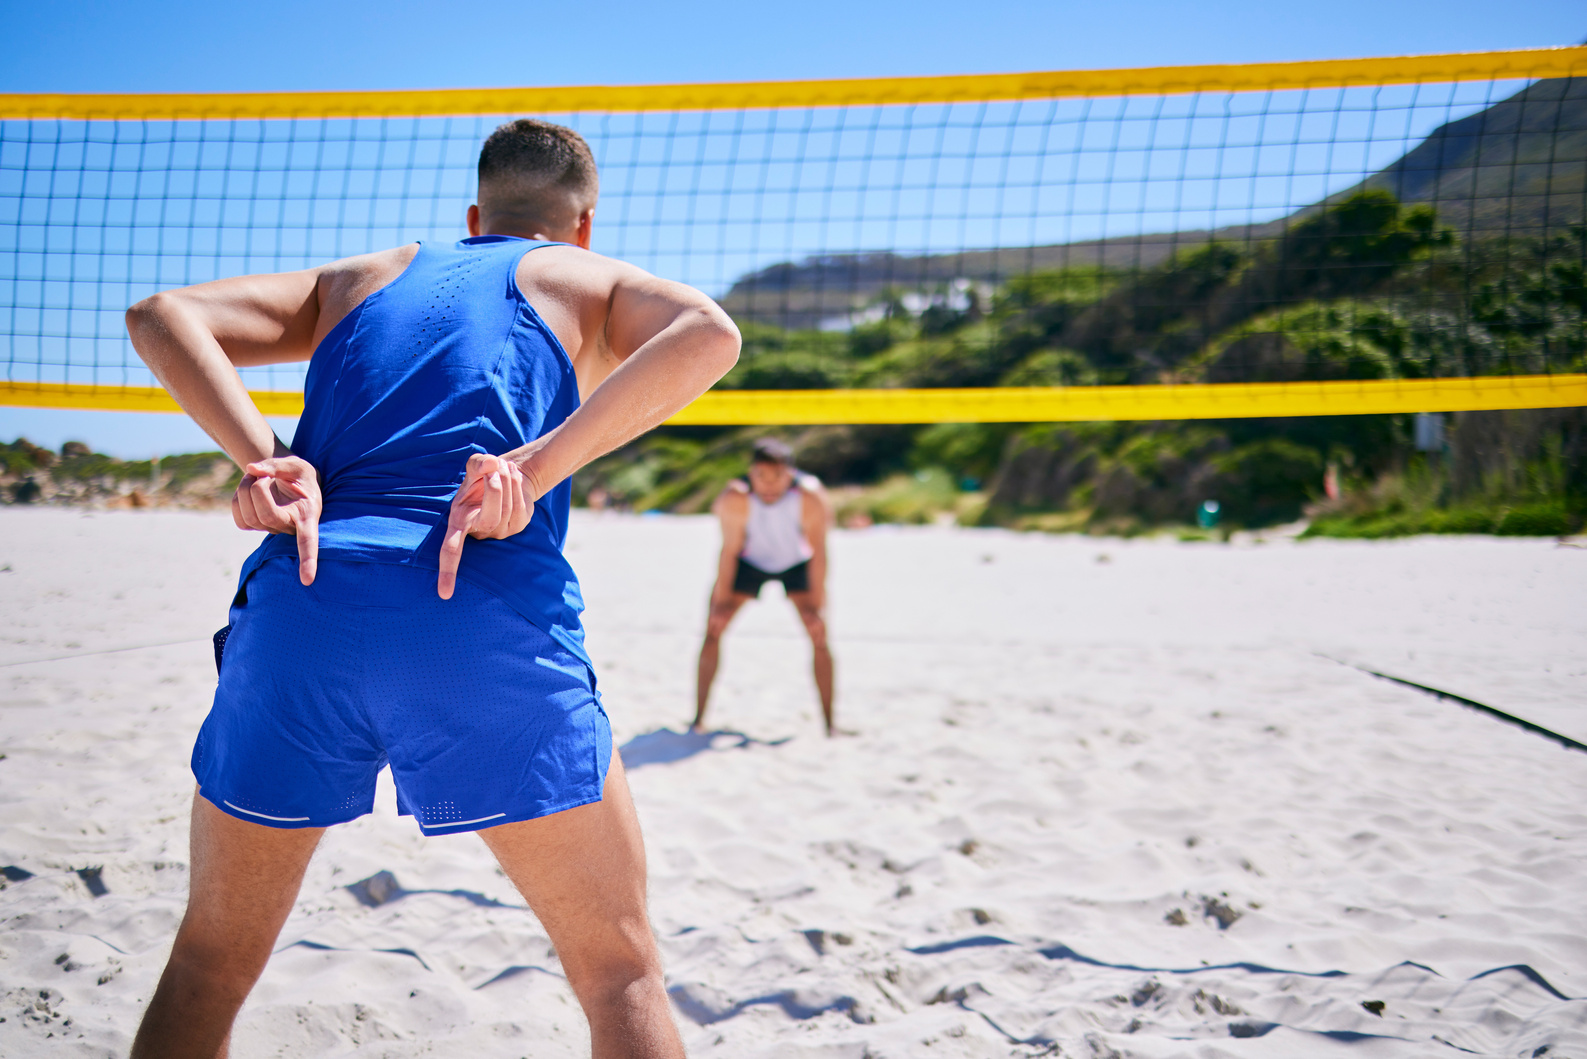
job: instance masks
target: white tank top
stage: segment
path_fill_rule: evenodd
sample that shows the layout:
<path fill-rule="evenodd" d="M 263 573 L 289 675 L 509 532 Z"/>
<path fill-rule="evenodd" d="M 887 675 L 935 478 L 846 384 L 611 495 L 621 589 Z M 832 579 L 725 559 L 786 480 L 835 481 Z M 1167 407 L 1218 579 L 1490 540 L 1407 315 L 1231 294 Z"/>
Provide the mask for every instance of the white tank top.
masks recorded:
<path fill-rule="evenodd" d="M 803 495 L 796 481 L 776 502 L 765 504 L 752 489 L 749 494 L 749 512 L 744 545 L 740 555 L 743 560 L 768 573 L 779 573 L 811 558 L 813 552 L 802 529 Z"/>

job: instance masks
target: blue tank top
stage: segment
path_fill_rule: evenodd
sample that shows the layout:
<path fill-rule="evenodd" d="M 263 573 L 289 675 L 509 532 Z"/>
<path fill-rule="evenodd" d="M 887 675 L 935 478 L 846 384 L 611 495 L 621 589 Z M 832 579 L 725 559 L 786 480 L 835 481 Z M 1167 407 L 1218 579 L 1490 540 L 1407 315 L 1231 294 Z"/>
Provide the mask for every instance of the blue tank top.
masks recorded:
<path fill-rule="evenodd" d="M 517 266 L 527 252 L 550 244 L 506 236 L 479 236 L 447 246 L 424 243 L 402 275 L 364 300 L 331 330 L 313 354 L 305 380 L 304 409 L 291 448 L 319 472 L 324 502 L 320 526 L 320 558 L 437 568 L 451 500 L 464 477 L 468 458 L 475 453 L 501 454 L 536 439 L 560 424 L 580 405 L 574 368 L 558 339 L 523 296 L 516 282 Z M 458 576 L 493 593 L 586 662 L 580 616 L 584 605 L 577 580 L 563 553 L 572 485 L 565 480 L 536 502 L 530 523 L 522 532 L 502 540 L 466 539 Z M 270 535 L 244 565 L 239 586 L 268 558 L 297 555 L 293 535 Z"/>

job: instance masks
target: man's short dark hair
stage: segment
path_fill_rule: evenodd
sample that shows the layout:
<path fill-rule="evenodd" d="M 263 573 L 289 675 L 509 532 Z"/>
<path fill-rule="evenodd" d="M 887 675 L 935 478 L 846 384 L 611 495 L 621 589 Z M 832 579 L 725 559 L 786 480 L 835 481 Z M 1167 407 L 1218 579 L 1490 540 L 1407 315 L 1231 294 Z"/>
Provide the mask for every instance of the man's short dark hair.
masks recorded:
<path fill-rule="evenodd" d="M 756 442 L 752 450 L 751 463 L 774 464 L 791 468 L 794 466 L 794 454 L 790 446 L 776 438 L 763 438 Z"/>
<path fill-rule="evenodd" d="M 496 220 L 509 219 L 555 228 L 576 224 L 580 212 L 594 206 L 598 191 L 598 177 L 594 158 L 586 141 L 574 130 L 545 121 L 525 118 L 499 126 L 482 145 L 478 166 L 480 212 Z"/>

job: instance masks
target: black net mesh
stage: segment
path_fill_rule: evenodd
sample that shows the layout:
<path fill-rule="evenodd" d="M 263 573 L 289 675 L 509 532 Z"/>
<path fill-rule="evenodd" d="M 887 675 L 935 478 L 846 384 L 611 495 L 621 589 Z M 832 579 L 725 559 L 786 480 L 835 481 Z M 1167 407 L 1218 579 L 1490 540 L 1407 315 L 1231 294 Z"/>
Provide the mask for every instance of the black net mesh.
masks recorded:
<path fill-rule="evenodd" d="M 603 174 L 594 248 L 709 291 L 746 330 L 745 356 L 724 387 L 1005 386 L 1304 380 L 1580 371 L 1583 367 L 1587 181 L 1587 77 L 1276 91 L 1218 91 L 977 103 L 538 115 L 576 127 L 591 143 Z M 0 310 L 8 382 L 152 386 L 124 334 L 122 310 L 154 290 L 250 272 L 288 270 L 417 239 L 461 238 L 480 141 L 509 114 L 466 117 L 250 120 L 6 120 L 0 124 Z M 245 370 L 251 388 L 287 391 L 301 386 L 301 365 Z"/>

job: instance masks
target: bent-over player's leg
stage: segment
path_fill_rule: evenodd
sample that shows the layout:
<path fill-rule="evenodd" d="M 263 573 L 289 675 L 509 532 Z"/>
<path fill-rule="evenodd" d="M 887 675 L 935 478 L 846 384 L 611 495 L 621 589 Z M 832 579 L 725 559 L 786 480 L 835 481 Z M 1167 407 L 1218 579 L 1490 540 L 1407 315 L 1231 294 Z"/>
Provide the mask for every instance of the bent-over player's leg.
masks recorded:
<path fill-rule="evenodd" d="M 614 751 L 602 801 L 535 819 L 481 830 L 481 836 L 546 929 L 590 1025 L 593 1059 L 670 1059 L 684 1055 L 666 995 L 660 957 L 646 911 L 646 872 L 643 842 L 620 759 Z"/>
<path fill-rule="evenodd" d="M 822 609 L 816 605 L 813 594 L 807 591 L 788 592 L 788 597 L 795 606 L 812 644 L 814 677 L 820 699 L 827 735 L 834 735 L 834 664 L 827 637 L 827 628 Z"/>
<path fill-rule="evenodd" d="M 324 828 L 280 829 L 236 819 L 195 794 L 191 826 L 190 897 L 169 960 L 140 1026 L 130 1054 L 135 1059 L 224 1059 L 233 1020 L 264 968 L 279 933 L 292 908 L 305 871 Z"/>
<path fill-rule="evenodd" d="M 747 594 L 734 592 L 723 603 L 713 603 L 709 612 L 707 627 L 698 662 L 697 675 L 697 713 L 690 727 L 696 730 L 702 729 L 710 691 L 716 675 L 720 658 L 720 642 L 725 629 L 742 606 L 755 597 Z"/>

